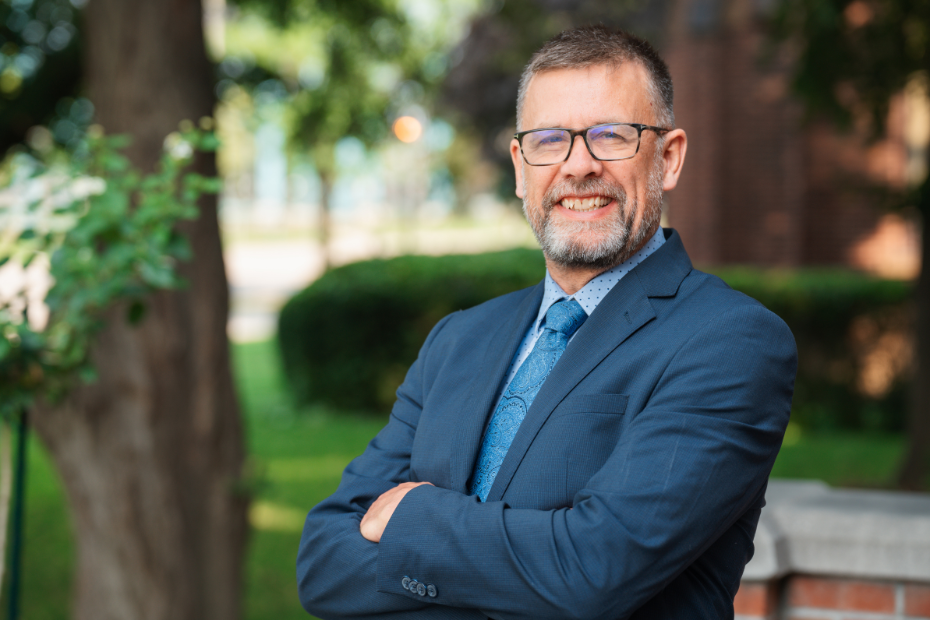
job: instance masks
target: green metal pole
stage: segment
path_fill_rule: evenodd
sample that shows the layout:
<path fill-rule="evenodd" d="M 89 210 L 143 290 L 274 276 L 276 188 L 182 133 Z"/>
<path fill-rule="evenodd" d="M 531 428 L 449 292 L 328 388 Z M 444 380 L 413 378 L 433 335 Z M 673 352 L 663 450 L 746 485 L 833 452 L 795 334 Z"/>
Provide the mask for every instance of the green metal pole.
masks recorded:
<path fill-rule="evenodd" d="M 25 485 L 27 462 L 28 415 L 26 410 L 23 410 L 20 417 L 19 429 L 17 441 L 17 454 L 13 493 L 11 545 L 9 560 L 9 585 L 7 620 L 19 620 L 19 604 L 21 585 L 21 561 L 23 542 L 23 532 L 25 493 Z"/>

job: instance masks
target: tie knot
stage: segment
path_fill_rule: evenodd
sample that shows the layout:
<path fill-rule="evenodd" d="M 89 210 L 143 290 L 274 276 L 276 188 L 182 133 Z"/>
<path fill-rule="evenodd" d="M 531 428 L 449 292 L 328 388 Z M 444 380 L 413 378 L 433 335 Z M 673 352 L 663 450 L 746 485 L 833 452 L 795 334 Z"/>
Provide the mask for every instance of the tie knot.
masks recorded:
<path fill-rule="evenodd" d="M 545 328 L 564 334 L 570 338 L 587 318 L 587 314 L 577 301 L 573 299 L 566 299 L 552 305 L 548 310 L 546 314 L 546 323 Z"/>

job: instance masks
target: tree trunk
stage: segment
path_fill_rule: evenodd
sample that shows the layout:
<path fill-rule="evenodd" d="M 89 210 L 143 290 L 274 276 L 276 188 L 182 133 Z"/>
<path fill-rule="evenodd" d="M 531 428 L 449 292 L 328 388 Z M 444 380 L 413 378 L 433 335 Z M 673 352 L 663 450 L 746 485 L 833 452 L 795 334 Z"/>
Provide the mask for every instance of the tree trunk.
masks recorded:
<path fill-rule="evenodd" d="M 240 616 L 242 556 L 247 532 L 246 501 L 240 481 L 244 457 L 242 428 L 230 371 L 226 325 L 228 297 L 214 198 L 203 199 L 199 219 L 181 226 L 193 249 L 194 259 L 178 268 L 188 285 L 180 291 L 158 293 L 147 301 L 147 314 L 138 326 L 127 323 L 125 307 L 112 309 L 92 355 L 100 378 L 93 384 L 78 388 L 60 406 L 39 406 L 33 419 L 61 474 L 71 508 L 77 541 L 77 562 L 74 616 L 77 620 L 234 620 Z M 127 155 L 141 169 L 150 169 L 161 154 L 163 139 L 184 119 L 196 120 L 213 113 L 212 71 L 204 52 L 201 5 L 197 0 L 90 0 L 85 13 L 87 94 L 96 106 L 97 119 L 109 133 L 130 133 L 134 138 Z M 212 155 L 197 162 L 202 173 L 213 174 L 215 167 Z"/>
<path fill-rule="evenodd" d="M 902 488 L 914 490 L 930 490 L 930 177 L 924 183 L 920 195 L 921 241 L 921 270 L 916 289 L 915 364 L 908 421 L 908 448 L 899 476 L 899 483 Z"/>

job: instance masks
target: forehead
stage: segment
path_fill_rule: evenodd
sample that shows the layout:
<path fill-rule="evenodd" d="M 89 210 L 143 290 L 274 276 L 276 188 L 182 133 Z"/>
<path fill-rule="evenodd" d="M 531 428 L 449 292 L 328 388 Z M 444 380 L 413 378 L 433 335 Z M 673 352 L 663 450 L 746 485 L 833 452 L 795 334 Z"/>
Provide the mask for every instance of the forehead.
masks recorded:
<path fill-rule="evenodd" d="M 522 116 L 522 130 L 556 126 L 572 128 L 580 128 L 606 122 L 634 122 L 654 124 L 656 115 L 650 95 L 648 76 L 645 68 L 639 62 L 631 61 L 615 66 L 603 64 L 580 68 L 547 70 L 534 75 L 527 88 Z"/>

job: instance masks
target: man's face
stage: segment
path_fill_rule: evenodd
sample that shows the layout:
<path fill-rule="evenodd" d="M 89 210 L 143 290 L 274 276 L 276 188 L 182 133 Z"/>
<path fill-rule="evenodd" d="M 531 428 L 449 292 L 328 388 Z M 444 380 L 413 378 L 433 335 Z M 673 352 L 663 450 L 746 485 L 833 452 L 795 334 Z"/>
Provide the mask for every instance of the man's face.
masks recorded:
<path fill-rule="evenodd" d="M 643 132 L 639 151 L 633 158 L 619 161 L 598 161 L 591 156 L 580 136 L 576 137 L 570 156 L 564 163 L 547 166 L 529 166 L 523 161 L 517 141 L 512 141 L 511 150 L 517 177 L 517 195 L 524 201 L 524 211 L 548 259 L 564 267 L 609 268 L 624 261 L 643 245 L 659 224 L 666 165 L 662 150 L 658 148 L 659 135 L 647 130 Z M 577 129 L 612 122 L 655 124 L 656 115 L 648 91 L 647 73 L 639 63 L 629 62 L 616 67 L 601 65 L 580 69 L 561 69 L 542 72 L 532 78 L 525 97 L 521 130 L 555 127 Z"/>

